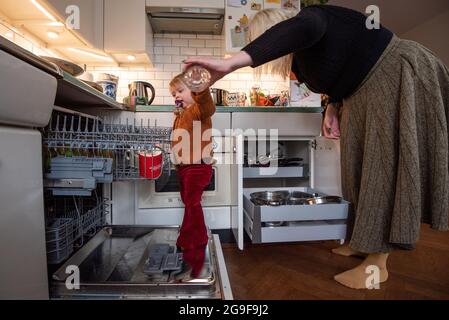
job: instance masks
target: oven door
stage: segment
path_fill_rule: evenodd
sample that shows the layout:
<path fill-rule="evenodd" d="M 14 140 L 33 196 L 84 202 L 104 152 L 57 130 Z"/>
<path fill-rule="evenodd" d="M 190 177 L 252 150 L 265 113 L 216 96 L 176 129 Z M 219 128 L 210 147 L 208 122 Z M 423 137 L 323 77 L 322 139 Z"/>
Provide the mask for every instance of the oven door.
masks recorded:
<path fill-rule="evenodd" d="M 180 195 L 179 188 L 180 188 L 178 176 L 174 168 L 166 181 L 161 180 L 151 181 L 138 181 L 138 206 L 140 209 L 151 208 L 173 208 L 184 207 Z M 213 175 L 211 181 L 203 193 L 202 200 L 202 206 L 206 207 L 217 206 L 227 206 L 231 205 L 231 198 L 229 190 L 231 181 L 231 166 L 229 162 L 223 161 L 223 154 L 214 154 L 217 163 L 213 165 Z"/>

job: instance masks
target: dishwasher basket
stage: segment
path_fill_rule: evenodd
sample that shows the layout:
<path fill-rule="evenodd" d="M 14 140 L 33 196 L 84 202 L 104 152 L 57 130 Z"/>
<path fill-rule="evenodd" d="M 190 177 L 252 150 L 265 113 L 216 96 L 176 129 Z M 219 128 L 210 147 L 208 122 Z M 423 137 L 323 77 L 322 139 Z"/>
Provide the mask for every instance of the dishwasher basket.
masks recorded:
<path fill-rule="evenodd" d="M 86 240 L 96 234 L 99 229 L 106 225 L 106 217 L 109 212 L 109 205 L 107 199 L 98 198 L 95 194 L 95 197 L 49 197 L 45 199 L 47 212 L 46 213 L 46 238 L 47 258 L 48 264 L 58 264 L 67 259 L 73 253 L 75 249 L 82 246 Z"/>
<path fill-rule="evenodd" d="M 45 162 L 45 187 L 50 188 L 54 195 L 64 195 L 83 196 L 90 195 L 99 183 L 109 183 L 113 181 L 155 179 L 159 179 L 161 175 L 170 173 L 170 154 L 172 128 L 150 125 L 150 119 L 147 123 L 132 121 L 116 122 L 98 118 L 91 118 L 75 114 L 66 114 L 55 112 L 48 126 L 43 129 L 43 150 Z"/>

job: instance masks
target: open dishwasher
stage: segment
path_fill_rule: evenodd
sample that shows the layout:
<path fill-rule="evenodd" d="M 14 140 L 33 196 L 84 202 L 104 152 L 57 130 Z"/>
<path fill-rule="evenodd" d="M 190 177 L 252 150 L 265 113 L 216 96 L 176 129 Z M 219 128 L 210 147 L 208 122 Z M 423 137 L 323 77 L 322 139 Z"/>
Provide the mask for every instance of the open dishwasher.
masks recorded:
<path fill-rule="evenodd" d="M 170 142 L 171 128 L 141 123 L 116 122 L 89 115 L 58 108 L 52 115 L 49 125 L 42 130 L 43 144 L 46 232 L 47 261 L 49 265 L 49 281 L 50 297 L 56 299 L 90 298 L 105 299 L 233 299 L 218 235 L 209 234 L 205 265 L 199 278 L 185 280 L 181 276 L 188 269 L 182 259 L 182 252 L 177 252 L 176 242 L 179 226 L 155 226 L 115 225 L 111 216 L 110 200 L 112 188 L 108 187 L 115 181 L 129 181 L 147 179 L 167 179 L 170 172 Z"/>

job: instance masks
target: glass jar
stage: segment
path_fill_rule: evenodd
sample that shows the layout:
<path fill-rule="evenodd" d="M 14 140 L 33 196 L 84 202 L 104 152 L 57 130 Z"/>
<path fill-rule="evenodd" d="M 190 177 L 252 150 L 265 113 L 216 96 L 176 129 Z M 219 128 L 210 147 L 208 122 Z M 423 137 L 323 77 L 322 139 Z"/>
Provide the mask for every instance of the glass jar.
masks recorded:
<path fill-rule="evenodd" d="M 197 65 L 193 65 L 186 70 L 183 74 L 183 81 L 188 88 L 193 92 L 201 92 L 208 88 L 210 84 L 211 76 L 210 72 L 206 69 L 202 67 Z"/>

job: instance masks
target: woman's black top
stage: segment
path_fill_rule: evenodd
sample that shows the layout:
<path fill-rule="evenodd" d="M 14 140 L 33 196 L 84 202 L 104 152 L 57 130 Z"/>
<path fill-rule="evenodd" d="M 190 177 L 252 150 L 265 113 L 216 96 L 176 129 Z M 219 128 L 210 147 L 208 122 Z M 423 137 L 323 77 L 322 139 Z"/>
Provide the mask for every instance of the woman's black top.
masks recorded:
<path fill-rule="evenodd" d="M 346 8 L 328 5 L 318 5 L 304 8 L 294 17 L 272 27 L 259 37 L 242 49 L 250 55 L 253 61 L 252 67 L 256 67 L 290 53 L 294 53 L 292 69 L 299 81 L 303 82 L 314 92 L 327 94 L 335 102 L 351 95 L 360 84 L 378 60 L 393 37 L 393 33 L 382 26 L 378 29 L 369 29 L 366 25 L 367 17 L 359 12 Z"/>

